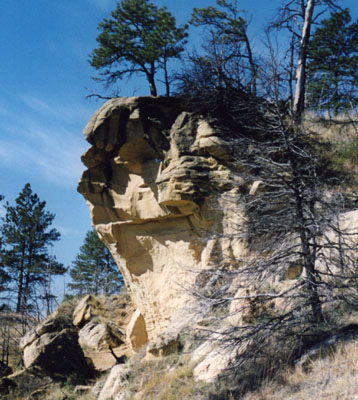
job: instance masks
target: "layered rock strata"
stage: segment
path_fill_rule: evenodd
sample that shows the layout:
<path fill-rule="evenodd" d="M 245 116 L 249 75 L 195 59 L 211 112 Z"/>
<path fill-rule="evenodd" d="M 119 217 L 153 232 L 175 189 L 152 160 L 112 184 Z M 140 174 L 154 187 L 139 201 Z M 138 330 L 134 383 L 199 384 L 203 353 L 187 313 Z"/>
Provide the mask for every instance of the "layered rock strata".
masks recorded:
<path fill-rule="evenodd" d="M 224 253 L 237 257 L 245 253 L 245 245 L 231 235 L 241 220 L 240 192 L 244 187 L 243 180 L 234 168 L 235 160 L 232 150 L 232 143 L 202 117 L 185 111 L 178 99 L 166 98 L 133 97 L 113 99 L 104 104 L 93 116 L 84 130 L 85 137 L 91 146 L 81 159 L 87 168 L 79 183 L 78 190 L 85 198 L 89 208 L 93 225 L 110 250 L 122 273 L 136 308 L 134 327 L 140 323 L 142 332 L 134 335 L 137 341 L 150 340 L 165 330 L 172 315 L 186 305 L 190 296 L 187 289 L 200 271 L 216 267 L 218 254 Z M 205 274 L 200 278 L 205 280 Z"/>

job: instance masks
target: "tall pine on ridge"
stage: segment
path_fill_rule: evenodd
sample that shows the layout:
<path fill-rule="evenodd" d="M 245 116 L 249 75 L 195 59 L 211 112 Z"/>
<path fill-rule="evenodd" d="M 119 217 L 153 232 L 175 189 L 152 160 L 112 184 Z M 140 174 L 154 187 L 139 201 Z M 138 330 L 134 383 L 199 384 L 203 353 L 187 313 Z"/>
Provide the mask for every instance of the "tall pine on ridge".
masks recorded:
<path fill-rule="evenodd" d="M 105 19 L 99 24 L 98 28 L 101 32 L 97 39 L 99 46 L 90 55 L 89 63 L 94 68 L 101 71 L 99 75 L 104 76 L 103 80 L 108 86 L 125 77 L 139 74 L 145 76 L 149 85 L 151 96 L 157 96 L 157 89 L 155 77 L 158 71 L 162 70 L 164 75 L 164 81 L 167 97 L 170 93 L 170 80 L 168 68 L 168 60 L 175 58 L 180 58 L 180 54 L 184 51 L 185 39 L 187 37 L 186 26 L 176 27 L 175 17 L 164 7 L 158 8 L 147 0 L 122 0 L 111 14 L 112 19 Z"/>
<path fill-rule="evenodd" d="M 348 8 L 339 12 L 332 13 L 329 19 L 323 20 L 312 37 L 309 49 L 308 76 L 307 94 L 308 106 L 315 110 L 322 111 L 332 111 L 335 115 L 343 111 L 348 111 L 354 109 L 358 103 L 358 20 L 351 24 L 351 18 Z"/>

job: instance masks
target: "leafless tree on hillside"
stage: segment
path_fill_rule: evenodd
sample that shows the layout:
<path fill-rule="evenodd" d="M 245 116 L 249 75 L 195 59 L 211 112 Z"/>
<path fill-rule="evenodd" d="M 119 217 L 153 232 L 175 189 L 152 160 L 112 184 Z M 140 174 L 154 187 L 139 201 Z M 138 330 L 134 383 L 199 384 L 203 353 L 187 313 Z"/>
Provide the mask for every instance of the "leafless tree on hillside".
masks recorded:
<path fill-rule="evenodd" d="M 346 194 L 339 191 L 339 184 L 343 178 L 320 157 L 314 134 L 299 127 L 280 111 L 279 104 L 231 97 L 231 104 L 223 120 L 217 121 L 226 138 L 230 138 L 237 158 L 236 167 L 245 182 L 256 182 L 256 190 L 241 190 L 243 201 L 245 205 L 245 220 L 228 239 L 240 238 L 245 240 L 250 251 L 246 257 L 238 258 L 217 252 L 217 266 L 211 271 L 213 279 L 206 277 L 199 287 L 194 288 L 200 301 L 211 305 L 214 319 L 212 328 L 203 328 L 203 332 L 226 345 L 232 353 L 232 365 L 237 372 L 240 365 L 249 363 L 253 364 L 269 356 L 295 357 L 306 347 L 345 323 L 339 317 L 349 308 L 353 309 L 358 306 L 357 287 L 358 283 L 356 247 L 358 240 L 358 230 L 350 227 L 350 213 L 356 206 Z M 227 195 L 227 207 L 237 207 L 237 200 Z M 275 354 L 270 353 L 275 342 Z M 212 239 L 223 237 L 214 234 Z"/>
<path fill-rule="evenodd" d="M 308 48 L 313 24 L 328 10 L 336 10 L 340 8 L 336 0 L 285 0 L 278 10 L 277 17 L 271 22 L 270 27 L 278 30 L 285 29 L 291 33 L 290 52 L 296 47 L 295 77 L 296 81 L 292 106 L 293 115 L 296 121 L 300 123 L 305 106 L 306 69 L 306 65 L 308 53 Z M 291 75 L 293 70 L 291 68 Z"/>

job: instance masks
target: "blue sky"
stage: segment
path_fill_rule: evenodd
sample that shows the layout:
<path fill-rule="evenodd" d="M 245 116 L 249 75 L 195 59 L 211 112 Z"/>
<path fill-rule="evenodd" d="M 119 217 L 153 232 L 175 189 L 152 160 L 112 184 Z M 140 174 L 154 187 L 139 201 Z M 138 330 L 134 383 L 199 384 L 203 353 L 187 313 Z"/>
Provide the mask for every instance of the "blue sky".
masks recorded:
<path fill-rule="evenodd" d="M 84 98 L 93 91 L 104 92 L 91 78 L 97 73 L 88 65 L 88 55 L 96 46 L 97 24 L 109 15 L 116 5 L 116 0 L 22 0 L 0 0 L 0 52 L 1 56 L 0 83 L 0 191 L 11 204 L 28 181 L 41 200 L 47 201 L 47 209 L 56 214 L 54 225 L 62 233 L 62 238 L 53 251 L 57 258 L 66 265 L 70 265 L 77 253 L 87 231 L 91 228 L 88 210 L 84 200 L 75 190 L 83 169 L 79 156 L 89 147 L 82 136 L 82 130 L 92 114 L 103 102 Z M 279 0 L 244 0 L 239 2 L 241 9 L 246 9 L 251 20 L 250 37 L 259 43 L 263 25 L 279 4 Z M 176 16 L 178 23 L 186 23 L 193 7 L 203 7 L 216 4 L 214 0 L 179 0 L 173 1 L 153 0 L 157 6 L 166 6 Z M 133 83 L 123 81 L 120 85 L 120 95 L 148 95 L 148 89 L 145 81 L 136 78 Z M 342 7 L 350 7 L 353 15 L 358 14 L 355 0 L 341 0 Z M 189 44 L 199 46 L 199 38 L 192 34 Z M 0 216 L 5 213 L 0 203 Z M 58 293 L 61 289 L 62 285 L 58 283 Z"/>

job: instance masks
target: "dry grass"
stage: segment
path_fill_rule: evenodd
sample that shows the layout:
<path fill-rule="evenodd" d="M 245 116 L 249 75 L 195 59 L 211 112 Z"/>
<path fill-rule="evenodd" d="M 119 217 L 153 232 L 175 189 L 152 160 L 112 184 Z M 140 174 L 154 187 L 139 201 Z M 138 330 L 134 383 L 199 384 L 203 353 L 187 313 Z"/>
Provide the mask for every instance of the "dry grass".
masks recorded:
<path fill-rule="evenodd" d="M 133 307 L 129 293 L 126 291 L 125 287 L 122 287 L 121 291 L 115 295 L 107 296 L 98 296 L 97 299 L 101 305 L 101 309 L 98 315 L 99 319 L 103 322 L 111 321 L 115 323 L 119 328 L 125 327 L 128 323 L 134 311 L 134 307 Z"/>
<path fill-rule="evenodd" d="M 346 178 L 344 184 L 344 192 L 358 189 L 358 115 L 339 115 L 333 119 L 318 117 L 314 115 L 306 114 L 304 122 L 304 126 L 313 134 L 320 144 L 316 149 L 324 159 L 328 160 L 332 168 L 339 173 L 343 173 Z"/>
<path fill-rule="evenodd" d="M 209 385 L 194 381 L 193 372 L 194 365 L 190 361 L 190 357 L 186 354 L 174 353 L 162 358 L 154 359 L 145 359 L 145 347 L 140 352 L 132 356 L 128 362 L 128 366 L 130 370 L 128 377 L 128 385 L 125 385 L 123 394 L 125 399 L 132 400 L 204 400 L 208 399 L 207 395 L 209 392 L 207 386 Z"/>
<path fill-rule="evenodd" d="M 96 296 L 96 299 L 100 304 L 99 308 L 95 310 L 95 315 L 99 322 L 104 322 L 112 321 L 120 328 L 127 325 L 134 310 L 129 294 L 123 286 L 119 293 L 107 296 L 100 295 Z M 72 317 L 75 308 L 84 296 L 68 296 L 59 306 L 57 310 L 59 314 Z"/>
<path fill-rule="evenodd" d="M 65 400 L 63 399 L 70 400 L 95 400 L 95 397 L 89 392 L 84 393 L 76 392 L 75 393 L 75 388 L 70 386 L 65 386 L 55 385 L 50 388 L 44 395 L 44 397 L 41 397 L 41 400 Z"/>
<path fill-rule="evenodd" d="M 322 399 L 329 400 L 358 400 L 358 342 L 354 341 L 346 344 L 341 344 L 333 355 L 320 359 L 316 360 L 311 363 L 309 371 L 305 371 L 302 367 L 296 367 L 295 370 L 282 374 L 274 381 L 268 382 L 262 386 L 261 390 L 247 394 L 242 400 L 277 400 L 281 399 L 290 400 L 307 400 L 314 399 L 318 400 Z"/>
<path fill-rule="evenodd" d="M 150 400 L 169 400 L 190 399 L 193 393 L 195 384 L 192 373 L 192 367 L 190 366 L 183 366 L 175 370 L 166 372 L 160 371 L 155 372 L 141 389 L 140 394 L 143 398 Z M 134 399 L 138 399 L 138 397 L 134 397 Z"/>
<path fill-rule="evenodd" d="M 75 387 L 67 385 L 53 384 L 48 386 L 24 392 L 18 393 L 20 392 L 12 393 L 8 394 L 4 399 L 8 400 L 95 400 L 95 398 L 89 391 L 84 393 L 75 392 Z M 1 396 L 0 394 L 0 399 L 3 399 Z"/>
<path fill-rule="evenodd" d="M 306 114 L 304 122 L 304 126 L 311 131 L 316 133 L 320 141 L 324 142 L 335 143 L 347 143 L 353 140 L 357 140 L 358 136 L 358 115 L 339 115 L 333 119 L 325 118 L 319 118 L 312 114 Z"/>

